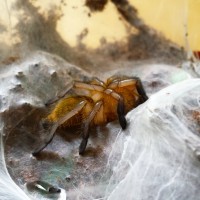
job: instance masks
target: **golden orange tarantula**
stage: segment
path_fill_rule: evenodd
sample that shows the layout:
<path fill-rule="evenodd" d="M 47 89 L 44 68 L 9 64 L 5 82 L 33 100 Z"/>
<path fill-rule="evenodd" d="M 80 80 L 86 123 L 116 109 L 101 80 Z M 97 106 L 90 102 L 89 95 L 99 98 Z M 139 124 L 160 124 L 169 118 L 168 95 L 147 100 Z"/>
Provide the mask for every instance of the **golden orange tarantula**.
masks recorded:
<path fill-rule="evenodd" d="M 79 148 L 79 154 L 83 154 L 86 148 L 89 136 L 89 127 L 92 126 L 103 125 L 114 120 L 118 119 L 122 129 L 125 129 L 127 124 L 125 116 L 126 113 L 140 104 L 146 101 L 148 98 L 143 87 L 141 80 L 137 77 L 114 77 L 116 76 L 108 78 L 106 82 L 104 82 L 95 77 L 91 82 L 87 83 L 81 82 L 75 82 L 73 88 L 75 91 L 76 95 L 74 95 L 64 98 L 57 103 L 55 107 L 52 111 L 44 120 L 42 125 L 43 125 L 44 130 L 49 131 L 50 136 L 46 141 L 43 146 L 36 150 L 32 155 L 37 155 L 41 151 L 51 142 L 55 134 L 56 129 L 60 126 L 69 127 L 77 125 L 82 125 L 83 129 L 82 137 L 82 141 Z"/>

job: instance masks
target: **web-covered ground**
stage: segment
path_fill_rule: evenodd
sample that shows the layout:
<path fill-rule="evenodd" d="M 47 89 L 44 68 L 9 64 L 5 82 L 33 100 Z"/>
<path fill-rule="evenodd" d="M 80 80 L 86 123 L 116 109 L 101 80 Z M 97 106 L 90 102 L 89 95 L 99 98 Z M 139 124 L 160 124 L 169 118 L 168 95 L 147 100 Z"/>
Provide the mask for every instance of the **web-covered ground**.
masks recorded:
<path fill-rule="evenodd" d="M 81 129 L 58 130 L 53 142 L 36 158 L 30 154 L 40 145 L 44 136 L 40 129 L 40 121 L 51 108 L 43 106 L 45 102 L 60 93 L 68 87 L 73 79 L 84 80 L 90 79 L 91 75 L 86 72 L 56 56 L 39 51 L 29 56 L 25 61 L 11 66 L 1 73 L 1 85 L 5 85 L 4 89 L 1 94 L 3 127 L 7 167 L 9 172 L 16 183 L 28 191 L 29 195 L 36 199 L 41 198 L 60 198 L 60 193 L 54 194 L 48 193 L 48 187 L 62 188 L 62 194 L 66 192 L 67 199 L 117 199 L 127 195 L 126 199 L 166 199 L 170 194 L 172 199 L 187 199 L 189 194 L 191 199 L 197 199 L 199 183 L 198 179 L 199 167 L 198 154 L 199 138 L 199 91 L 199 79 L 194 78 L 184 70 L 169 65 L 153 64 L 141 64 L 133 68 L 129 66 L 125 69 L 117 70 L 117 73 L 122 75 L 139 76 L 143 81 L 146 91 L 151 98 L 144 104 L 127 114 L 128 125 L 126 130 L 122 131 L 117 121 L 96 129 L 92 129 L 87 150 L 85 156 L 79 156 L 78 147 L 81 140 Z M 116 74 L 116 69 L 104 75 L 99 72 L 98 76 L 103 78 Z M 36 183 L 41 184 L 47 191 L 36 188 Z"/>

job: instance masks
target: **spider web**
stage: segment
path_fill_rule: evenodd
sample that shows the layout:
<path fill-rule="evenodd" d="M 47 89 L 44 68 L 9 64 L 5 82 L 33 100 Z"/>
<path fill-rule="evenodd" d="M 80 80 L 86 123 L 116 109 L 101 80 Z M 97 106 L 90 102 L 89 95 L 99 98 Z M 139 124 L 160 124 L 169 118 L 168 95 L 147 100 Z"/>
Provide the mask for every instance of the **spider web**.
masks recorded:
<path fill-rule="evenodd" d="M 123 133 L 120 132 L 111 152 L 108 164 L 108 168 L 112 168 L 113 174 L 107 188 L 107 199 L 133 199 L 131 200 L 139 199 L 148 200 L 146 199 L 161 200 L 169 199 L 178 200 L 197 199 L 200 193 L 198 189 L 200 185 L 199 177 L 200 173 L 200 163 L 198 159 L 198 153 L 200 149 L 199 126 L 199 122 L 192 129 L 190 125 L 192 124 L 190 120 L 195 124 L 194 119 L 190 118 L 190 112 L 196 110 L 200 111 L 200 79 L 193 79 L 180 83 L 176 84 L 164 89 L 152 96 L 146 104 L 133 111 L 128 114 L 129 124 L 128 130 Z"/>

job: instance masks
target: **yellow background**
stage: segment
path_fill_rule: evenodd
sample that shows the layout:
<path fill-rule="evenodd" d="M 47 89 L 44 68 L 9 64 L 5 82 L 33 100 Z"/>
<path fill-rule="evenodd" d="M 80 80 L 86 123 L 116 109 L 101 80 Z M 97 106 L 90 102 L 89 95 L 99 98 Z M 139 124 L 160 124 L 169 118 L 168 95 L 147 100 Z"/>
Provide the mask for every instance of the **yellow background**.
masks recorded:
<path fill-rule="evenodd" d="M 188 32 L 188 39 L 190 47 L 194 50 L 200 50 L 200 24 L 199 26 L 200 20 L 200 0 L 131 0 L 131 2 L 139 8 L 140 14 L 147 23 L 152 26 L 163 32 L 167 37 L 181 45 L 186 46 L 186 38 L 185 36 Z"/>
<path fill-rule="evenodd" d="M 189 43 L 189 47 L 194 50 L 200 50 L 200 28 L 199 24 L 200 20 L 200 0 L 130 0 L 131 3 L 137 8 L 139 12 L 139 16 L 142 17 L 147 24 L 155 28 L 162 33 L 168 38 L 182 46 L 186 47 Z M 70 41 L 72 45 L 76 45 L 76 40 L 75 35 L 77 34 L 87 26 L 89 30 L 90 35 L 83 40 L 90 46 L 94 47 L 99 44 L 99 41 L 101 37 L 106 35 L 108 41 L 112 41 L 124 38 L 127 34 L 126 30 L 126 26 L 118 19 L 119 15 L 116 11 L 116 8 L 109 2 L 106 8 L 103 13 L 94 13 L 91 18 L 87 16 L 86 8 L 80 6 L 81 2 L 84 6 L 84 0 L 67 0 L 68 4 L 78 5 L 76 9 L 71 9 L 70 6 L 64 8 L 65 17 L 58 24 L 58 28 L 63 38 Z M 70 15 L 73 19 L 72 21 Z M 188 37 L 186 36 L 188 33 Z"/>
<path fill-rule="evenodd" d="M 173 41 L 184 47 L 187 47 L 187 42 L 192 50 L 200 50 L 200 24 L 199 26 L 200 18 L 200 0 L 129 0 L 138 10 L 140 18 L 141 16 L 147 24 L 155 28 L 160 32 Z M 65 0 L 67 5 L 61 7 L 61 12 L 65 15 L 58 22 L 56 27 L 62 38 L 66 40 L 71 46 L 75 46 L 77 43 L 77 37 L 86 27 L 89 32 L 82 42 L 93 48 L 97 47 L 100 43 L 100 39 L 106 36 L 106 41 L 111 42 L 118 40 L 125 40 L 125 36 L 127 35 L 127 29 L 128 25 L 119 20 L 120 15 L 117 12 L 115 7 L 110 1 L 103 12 L 91 13 L 91 17 L 88 16 L 89 10 L 85 5 L 85 0 Z M 14 43 L 12 36 L 13 29 L 17 22 L 17 11 L 12 9 L 12 3 L 16 0 L 0 0 L 0 22 L 5 24 L 7 28 L 7 33 L 0 33 L 0 41 L 6 42 L 5 41 Z M 39 12 L 43 14 L 48 13 L 49 9 L 51 9 L 53 4 L 57 4 L 61 1 L 45 0 L 41 1 L 33 0 L 31 2 L 36 6 L 40 6 Z M 188 37 L 185 36 L 188 32 Z"/>

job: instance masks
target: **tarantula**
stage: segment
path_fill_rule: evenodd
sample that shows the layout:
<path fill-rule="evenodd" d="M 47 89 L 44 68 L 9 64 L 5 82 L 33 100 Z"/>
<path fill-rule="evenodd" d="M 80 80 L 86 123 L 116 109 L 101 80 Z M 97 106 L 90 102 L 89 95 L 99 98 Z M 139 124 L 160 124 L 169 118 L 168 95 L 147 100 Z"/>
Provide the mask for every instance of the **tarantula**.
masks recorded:
<path fill-rule="evenodd" d="M 127 125 L 125 114 L 132 109 L 136 107 L 140 104 L 146 101 L 148 98 L 142 84 L 141 80 L 137 77 L 111 77 L 104 82 L 95 77 L 91 82 L 87 83 L 81 82 L 74 82 L 73 88 L 76 94 L 62 99 L 56 105 L 49 115 L 44 119 L 42 124 L 45 131 L 49 131 L 50 136 L 46 141 L 43 146 L 37 149 L 32 155 L 37 155 L 41 151 L 51 142 L 55 134 L 56 129 L 60 126 L 69 127 L 77 125 L 82 125 L 83 130 L 82 135 L 82 139 L 81 143 L 79 147 L 79 154 L 83 154 L 86 148 L 89 136 L 89 127 L 94 126 L 103 125 L 114 120 L 118 119 L 122 129 L 125 129 Z"/>

